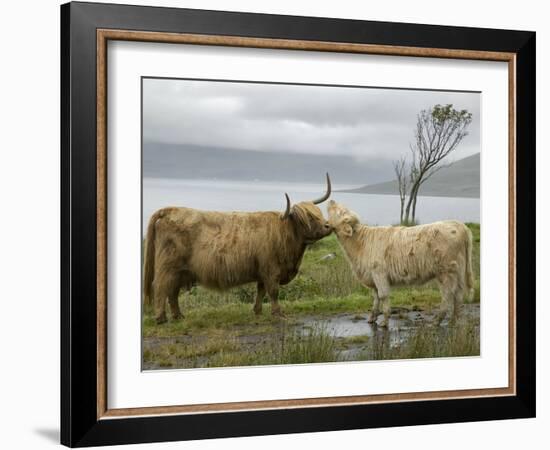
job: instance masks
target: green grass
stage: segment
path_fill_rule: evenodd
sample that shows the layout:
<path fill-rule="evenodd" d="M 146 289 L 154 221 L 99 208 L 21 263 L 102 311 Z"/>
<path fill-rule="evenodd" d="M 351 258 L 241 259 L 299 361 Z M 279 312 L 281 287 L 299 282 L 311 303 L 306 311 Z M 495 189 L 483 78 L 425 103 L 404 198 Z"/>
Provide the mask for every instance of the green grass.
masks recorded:
<path fill-rule="evenodd" d="M 239 343 L 235 336 L 213 336 L 201 343 L 181 343 L 173 342 L 143 350 L 144 363 L 162 368 L 175 367 L 185 368 L 198 367 L 219 367 L 256 365 L 299 364 L 338 361 L 340 357 L 337 341 L 322 325 L 317 325 L 307 330 L 295 330 L 284 324 L 272 339 L 255 342 L 252 346 L 246 347 Z"/>
<path fill-rule="evenodd" d="M 237 338 L 248 334 L 271 336 L 281 332 L 281 326 L 290 329 L 303 316 L 329 317 L 336 314 L 347 313 L 365 316 L 372 306 L 372 294 L 356 280 L 339 246 L 335 236 L 332 235 L 308 247 L 297 277 L 286 286 L 281 287 L 279 297 L 281 306 L 287 317 L 285 321 L 271 316 L 270 303 L 265 298 L 263 315 L 255 316 L 252 311 L 255 294 L 255 284 L 238 287 L 222 293 L 209 291 L 199 286 L 186 293 L 180 293 L 179 302 L 185 319 L 177 321 L 170 320 L 161 326 L 155 323 L 152 308 L 145 308 L 142 324 L 143 336 L 147 338 L 162 338 L 182 336 L 202 337 L 206 342 L 186 344 L 192 348 L 176 350 L 170 347 L 158 346 L 144 354 L 144 361 L 162 367 L 186 367 L 195 357 L 201 365 L 216 366 L 262 364 L 289 363 L 295 360 L 305 362 L 316 359 L 315 354 L 334 360 L 334 352 L 343 345 L 341 341 L 329 351 L 328 343 L 331 339 L 322 340 L 323 330 L 317 330 L 313 336 L 295 336 L 291 333 L 285 337 L 287 351 L 282 355 L 262 344 L 243 350 Z M 424 286 L 396 288 L 392 290 L 391 299 L 392 307 L 429 311 L 440 306 L 440 294 L 435 283 L 429 283 Z M 472 302 L 479 302 L 479 267 L 480 229 L 479 224 L 467 224 L 473 234 L 473 267 L 476 279 L 474 296 Z M 308 348 L 310 341 L 323 350 Z M 394 348 L 384 352 L 398 355 Z M 434 356 L 443 352 L 433 347 Z M 408 350 L 412 354 L 423 354 L 419 351 Z M 322 258 L 333 253 L 333 258 Z M 418 340 L 417 347 L 421 347 Z"/>
<path fill-rule="evenodd" d="M 407 337 L 402 344 L 392 346 L 389 339 L 384 335 L 374 337 L 369 347 L 359 359 L 379 360 L 398 359 L 432 358 L 439 357 L 478 356 L 480 350 L 479 319 L 466 319 L 453 326 L 443 329 L 425 324 L 418 327 L 411 336 Z"/>
<path fill-rule="evenodd" d="M 371 336 L 355 336 L 339 338 L 331 334 L 321 322 L 306 329 L 293 329 L 287 325 L 283 325 L 268 339 L 260 339 L 244 346 L 235 335 L 212 335 L 200 342 L 178 342 L 177 340 L 144 349 L 143 360 L 148 368 L 185 368 L 208 367 L 228 367 L 258 365 L 297 364 L 331 362 L 350 360 L 382 360 L 445 357 L 470 356 L 479 355 L 479 323 L 477 319 L 468 318 L 452 327 L 445 328 L 424 324 L 409 333 L 401 344 L 392 343 L 389 332 L 385 331 Z M 342 352 L 351 348 L 363 349 L 350 358 Z"/>

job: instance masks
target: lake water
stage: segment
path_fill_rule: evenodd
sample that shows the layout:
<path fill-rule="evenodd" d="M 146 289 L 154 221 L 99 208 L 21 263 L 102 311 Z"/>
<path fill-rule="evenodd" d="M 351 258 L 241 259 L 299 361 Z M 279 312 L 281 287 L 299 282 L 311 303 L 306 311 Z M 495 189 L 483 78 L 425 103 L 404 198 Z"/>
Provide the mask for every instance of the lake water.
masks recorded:
<path fill-rule="evenodd" d="M 168 206 L 182 206 L 206 210 L 229 211 L 251 211 L 272 210 L 283 211 L 286 205 L 284 193 L 288 193 L 292 203 L 319 197 L 325 192 L 326 186 L 322 184 L 308 184 L 283 182 L 244 182 L 220 180 L 187 180 L 143 178 L 143 232 L 145 233 L 148 220 L 153 212 L 160 208 Z M 372 225 L 385 225 L 394 224 L 399 221 L 400 204 L 398 195 L 380 195 L 333 192 L 331 198 L 346 205 L 359 214 L 363 222 Z M 417 205 L 417 217 L 423 224 L 439 220 L 454 219 L 465 222 L 480 222 L 480 200 L 472 198 L 419 197 Z M 333 190 L 350 188 L 355 186 L 333 185 Z M 326 206 L 322 203 L 321 208 L 326 216 Z"/>

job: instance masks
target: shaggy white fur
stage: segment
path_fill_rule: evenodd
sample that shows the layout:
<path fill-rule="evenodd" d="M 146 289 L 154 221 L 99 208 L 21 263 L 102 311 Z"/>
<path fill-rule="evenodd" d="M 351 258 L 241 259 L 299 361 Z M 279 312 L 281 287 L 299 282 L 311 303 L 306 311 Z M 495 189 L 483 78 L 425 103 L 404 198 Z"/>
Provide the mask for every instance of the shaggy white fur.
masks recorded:
<path fill-rule="evenodd" d="M 359 215 L 331 199 L 328 205 L 329 222 L 337 236 L 339 242 L 358 280 L 366 286 L 372 288 L 374 300 L 372 313 L 369 318 L 370 323 L 376 321 L 381 305 L 384 315 L 381 326 L 387 326 L 390 312 L 390 290 L 392 286 L 401 285 L 422 284 L 433 279 L 437 280 L 442 297 L 442 307 L 437 321 L 441 321 L 448 313 L 451 320 L 456 320 L 465 295 L 473 294 L 474 282 L 472 270 L 472 234 L 464 224 L 456 221 L 444 221 L 410 227 L 395 226 L 371 227 L 360 223 Z"/>

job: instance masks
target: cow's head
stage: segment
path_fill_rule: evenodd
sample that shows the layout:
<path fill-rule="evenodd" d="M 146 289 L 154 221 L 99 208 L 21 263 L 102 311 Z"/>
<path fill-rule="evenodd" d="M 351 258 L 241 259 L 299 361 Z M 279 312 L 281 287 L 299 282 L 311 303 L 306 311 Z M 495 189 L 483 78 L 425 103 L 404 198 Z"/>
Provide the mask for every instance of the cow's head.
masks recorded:
<path fill-rule="evenodd" d="M 304 201 L 291 206 L 291 203 L 288 194 L 285 193 L 287 204 L 285 212 L 281 216 L 281 220 L 286 221 L 291 221 L 299 234 L 303 237 L 306 244 L 310 244 L 315 242 L 330 234 L 332 230 L 328 222 L 324 217 L 320 209 L 317 205 L 327 200 L 331 193 L 331 181 L 328 173 L 326 174 L 327 186 L 326 193 L 321 197 L 312 201 Z"/>
<path fill-rule="evenodd" d="M 358 224 L 360 224 L 360 218 L 356 213 L 343 205 L 331 200 L 327 207 L 330 225 L 338 236 L 348 237 L 352 236 Z"/>

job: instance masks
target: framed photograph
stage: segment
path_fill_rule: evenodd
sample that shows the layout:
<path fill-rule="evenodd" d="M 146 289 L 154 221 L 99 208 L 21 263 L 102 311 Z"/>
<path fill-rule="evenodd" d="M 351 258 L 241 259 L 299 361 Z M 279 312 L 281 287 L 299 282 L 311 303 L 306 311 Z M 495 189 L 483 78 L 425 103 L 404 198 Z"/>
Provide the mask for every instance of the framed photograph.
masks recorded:
<path fill-rule="evenodd" d="M 61 199 L 62 203 L 61 256 L 61 442 L 71 447 L 535 417 L 535 36 L 533 32 L 102 4 L 76 2 L 61 6 Z"/>

